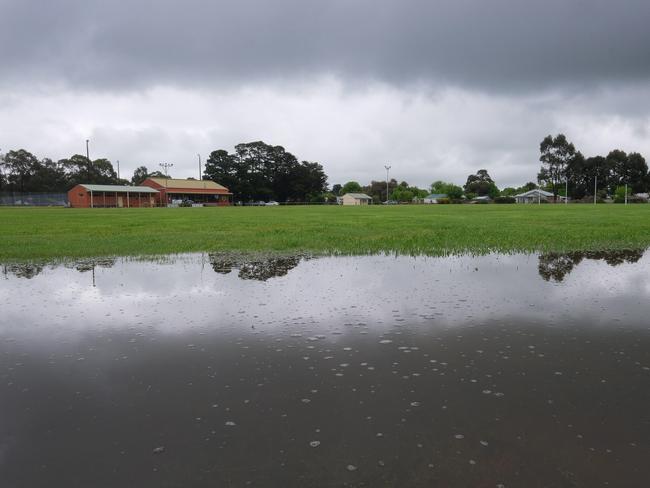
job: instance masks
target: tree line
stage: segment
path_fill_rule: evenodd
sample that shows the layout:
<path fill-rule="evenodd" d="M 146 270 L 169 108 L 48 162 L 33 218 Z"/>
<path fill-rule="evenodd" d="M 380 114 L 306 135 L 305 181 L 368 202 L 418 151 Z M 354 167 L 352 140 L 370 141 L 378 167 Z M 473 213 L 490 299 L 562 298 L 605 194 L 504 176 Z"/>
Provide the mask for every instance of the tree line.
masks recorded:
<path fill-rule="evenodd" d="M 374 203 L 380 203 L 388 200 L 404 203 L 422 200 L 431 194 L 444 195 L 446 199 L 453 203 L 459 203 L 463 201 L 485 196 L 496 198 L 503 195 L 510 195 L 521 192 L 526 191 L 531 184 L 533 188 L 537 186 L 533 183 L 528 183 L 520 188 L 506 188 L 501 192 L 486 169 L 479 169 L 477 173 L 468 175 L 466 182 L 463 186 L 439 180 L 435 181 L 427 188 L 420 188 L 403 181 L 398 183 L 394 178 L 387 181 L 372 181 L 369 185 L 363 186 L 355 181 L 349 181 L 343 185 L 339 184 L 332 185 L 332 194 L 339 197 L 347 193 L 364 193 L 371 197 Z"/>
<path fill-rule="evenodd" d="M 300 161 L 281 146 L 272 146 L 260 141 L 236 145 L 233 155 L 224 150 L 213 151 L 205 163 L 204 179 L 212 180 L 229 188 L 235 201 L 267 200 L 306 202 L 325 201 L 328 197 L 327 178 L 322 166 L 316 162 Z M 8 151 L 0 160 L 0 192 L 27 192 L 64 193 L 77 184 L 140 185 L 147 177 L 169 177 L 158 171 L 150 172 L 145 165 L 136 168 L 130 180 L 119 178 L 110 160 L 102 158 L 93 160 L 78 154 L 56 161 L 49 158 L 40 159 L 25 149 Z"/>
<path fill-rule="evenodd" d="M 630 193 L 646 193 L 650 187 L 650 176 L 647 163 L 642 155 L 636 152 L 628 153 L 619 149 L 612 150 L 605 156 L 599 155 L 588 157 L 583 156 L 567 138 L 564 134 L 559 134 L 554 137 L 549 134 L 540 144 L 540 160 L 542 164 L 538 176 L 538 181 L 556 197 L 565 193 L 565 189 L 568 182 L 568 196 L 575 200 L 596 196 L 602 198 L 613 195 L 619 201 L 626 184 Z"/>
<path fill-rule="evenodd" d="M 485 168 L 467 176 L 464 186 L 449 182 L 436 181 L 426 188 L 419 188 L 406 182 L 374 180 L 364 186 L 354 181 L 333 185 L 329 191 L 326 176 L 321 163 L 302 161 L 281 146 L 272 146 L 261 141 L 238 144 L 233 153 L 220 149 L 213 151 L 206 161 L 202 178 L 215 181 L 229 188 L 235 201 L 277 200 L 283 202 L 334 202 L 337 196 L 353 192 L 367 193 L 376 203 L 392 200 L 406 203 L 422 199 L 431 193 L 446 195 L 451 202 L 487 196 L 493 199 L 512 196 L 536 188 L 541 188 L 553 193 L 555 197 L 563 195 L 568 185 L 568 195 L 572 200 L 592 199 L 595 191 L 600 199 L 613 195 L 617 201 L 622 200 L 625 184 L 630 194 L 647 192 L 650 187 L 650 174 L 644 157 L 636 152 L 628 153 L 619 149 L 612 150 L 605 156 L 584 157 L 562 133 L 554 137 L 549 135 L 540 143 L 540 158 L 541 166 L 536 183 L 531 181 L 517 188 L 507 187 L 500 190 Z M 78 154 L 57 161 L 47 158 L 39 159 L 26 149 L 11 150 L 0 159 L 0 192 L 32 192 L 63 193 L 79 183 L 121 185 L 140 185 L 147 177 L 168 177 L 159 171 L 150 172 L 146 166 L 138 166 L 130 180 L 119 178 L 110 160 L 103 158 L 92 160 Z"/>
<path fill-rule="evenodd" d="M 584 157 L 562 133 L 554 137 L 548 134 L 540 144 L 540 157 L 541 167 L 537 177 L 537 182 L 530 181 L 519 187 L 506 187 L 500 190 L 486 169 L 480 169 L 474 174 L 469 174 L 463 187 L 453 183 L 435 180 L 428 188 L 422 189 L 404 182 L 398 183 L 394 178 L 389 181 L 373 181 L 364 187 L 354 180 L 343 185 L 337 184 L 332 187 L 334 195 L 342 195 L 349 192 L 362 192 L 372 197 L 375 203 L 391 200 L 402 202 L 412 202 L 426 197 L 429 193 L 446 195 L 451 202 L 460 202 L 486 196 L 497 201 L 510 202 L 515 195 L 539 188 L 552 193 L 556 201 L 558 196 L 564 196 L 568 187 L 568 197 L 575 201 L 585 200 L 592 201 L 595 192 L 598 199 L 602 200 L 607 197 L 613 197 L 616 202 L 624 201 L 626 184 L 628 195 L 646 193 L 650 188 L 650 175 L 647 163 L 642 155 L 636 152 L 627 153 L 619 149 L 612 150 L 605 156 Z"/>
<path fill-rule="evenodd" d="M 92 184 L 121 185 L 140 184 L 147 176 L 165 176 L 159 172 L 148 173 L 145 167 L 138 168 L 131 180 L 119 178 L 111 161 L 104 158 L 92 160 L 82 155 L 76 154 L 70 157 L 55 161 L 49 158 L 39 159 L 30 152 L 24 149 L 8 151 L 0 160 L 0 192 L 64 193 L 79 183 Z"/>

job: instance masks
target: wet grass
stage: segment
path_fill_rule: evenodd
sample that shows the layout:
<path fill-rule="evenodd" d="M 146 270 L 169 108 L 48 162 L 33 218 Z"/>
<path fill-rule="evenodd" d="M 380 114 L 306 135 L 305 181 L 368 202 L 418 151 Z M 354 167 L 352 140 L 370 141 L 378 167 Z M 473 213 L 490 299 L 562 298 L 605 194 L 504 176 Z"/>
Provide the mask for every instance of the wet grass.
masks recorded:
<path fill-rule="evenodd" d="M 336 206 L 137 209 L 0 208 L 0 259 L 4 261 L 104 256 L 132 256 L 207 251 L 263 252 L 276 253 L 308 252 L 322 254 L 364 254 L 380 252 L 439 255 L 462 253 L 565 251 L 643 248 L 650 246 L 650 205 L 468 205 L 456 206 L 432 205 L 428 206 L 396 206 L 344 207 Z"/>

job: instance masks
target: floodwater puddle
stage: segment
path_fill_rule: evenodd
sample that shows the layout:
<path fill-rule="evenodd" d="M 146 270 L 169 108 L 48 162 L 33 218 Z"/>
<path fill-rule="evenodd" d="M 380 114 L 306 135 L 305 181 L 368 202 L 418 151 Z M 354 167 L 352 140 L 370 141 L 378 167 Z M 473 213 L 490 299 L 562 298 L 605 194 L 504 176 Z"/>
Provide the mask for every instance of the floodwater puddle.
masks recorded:
<path fill-rule="evenodd" d="M 116 258 L 49 264 L 0 264 L 0 487 L 99 486 L 423 487 L 438 486 L 506 487 L 645 486 L 650 475 L 650 254 L 640 250 L 559 254 L 434 257 L 378 256 L 347 257 L 279 256 L 251 258 L 226 254 L 197 254 L 148 259 Z"/>

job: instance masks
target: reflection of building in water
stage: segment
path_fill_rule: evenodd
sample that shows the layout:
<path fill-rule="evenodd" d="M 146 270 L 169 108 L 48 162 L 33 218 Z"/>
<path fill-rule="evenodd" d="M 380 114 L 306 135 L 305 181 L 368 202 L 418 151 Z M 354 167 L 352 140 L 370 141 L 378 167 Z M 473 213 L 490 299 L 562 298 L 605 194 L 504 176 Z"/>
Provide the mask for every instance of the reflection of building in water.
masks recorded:
<path fill-rule="evenodd" d="M 539 261 L 538 268 L 540 276 L 547 281 L 553 280 L 559 282 L 563 281 L 566 276 L 584 259 L 597 260 L 604 260 L 609 266 L 615 266 L 624 263 L 636 263 L 641 259 L 645 251 L 643 250 L 612 250 L 610 251 L 581 251 L 569 253 L 547 253 L 539 255 Z"/>
<path fill-rule="evenodd" d="M 209 254 L 209 260 L 211 265 L 215 272 L 222 274 L 227 274 L 231 272 L 235 269 L 239 270 L 238 276 L 242 279 L 247 280 L 256 280 L 265 281 L 270 278 L 284 276 L 292 269 L 296 267 L 304 257 L 305 260 L 308 257 L 299 255 L 291 256 L 278 256 L 270 257 L 254 258 L 224 254 L 214 254 Z"/>

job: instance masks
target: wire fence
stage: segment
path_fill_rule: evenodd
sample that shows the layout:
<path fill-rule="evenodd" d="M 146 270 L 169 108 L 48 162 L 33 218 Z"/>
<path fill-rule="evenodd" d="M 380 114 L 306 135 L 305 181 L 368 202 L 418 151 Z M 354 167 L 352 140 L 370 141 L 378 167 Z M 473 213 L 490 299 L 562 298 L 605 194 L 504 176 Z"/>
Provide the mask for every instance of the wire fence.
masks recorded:
<path fill-rule="evenodd" d="M 67 194 L 63 193 L 35 193 L 31 192 L 27 193 L 13 192 L 0 192 L 0 206 L 68 206 L 68 201 Z"/>

